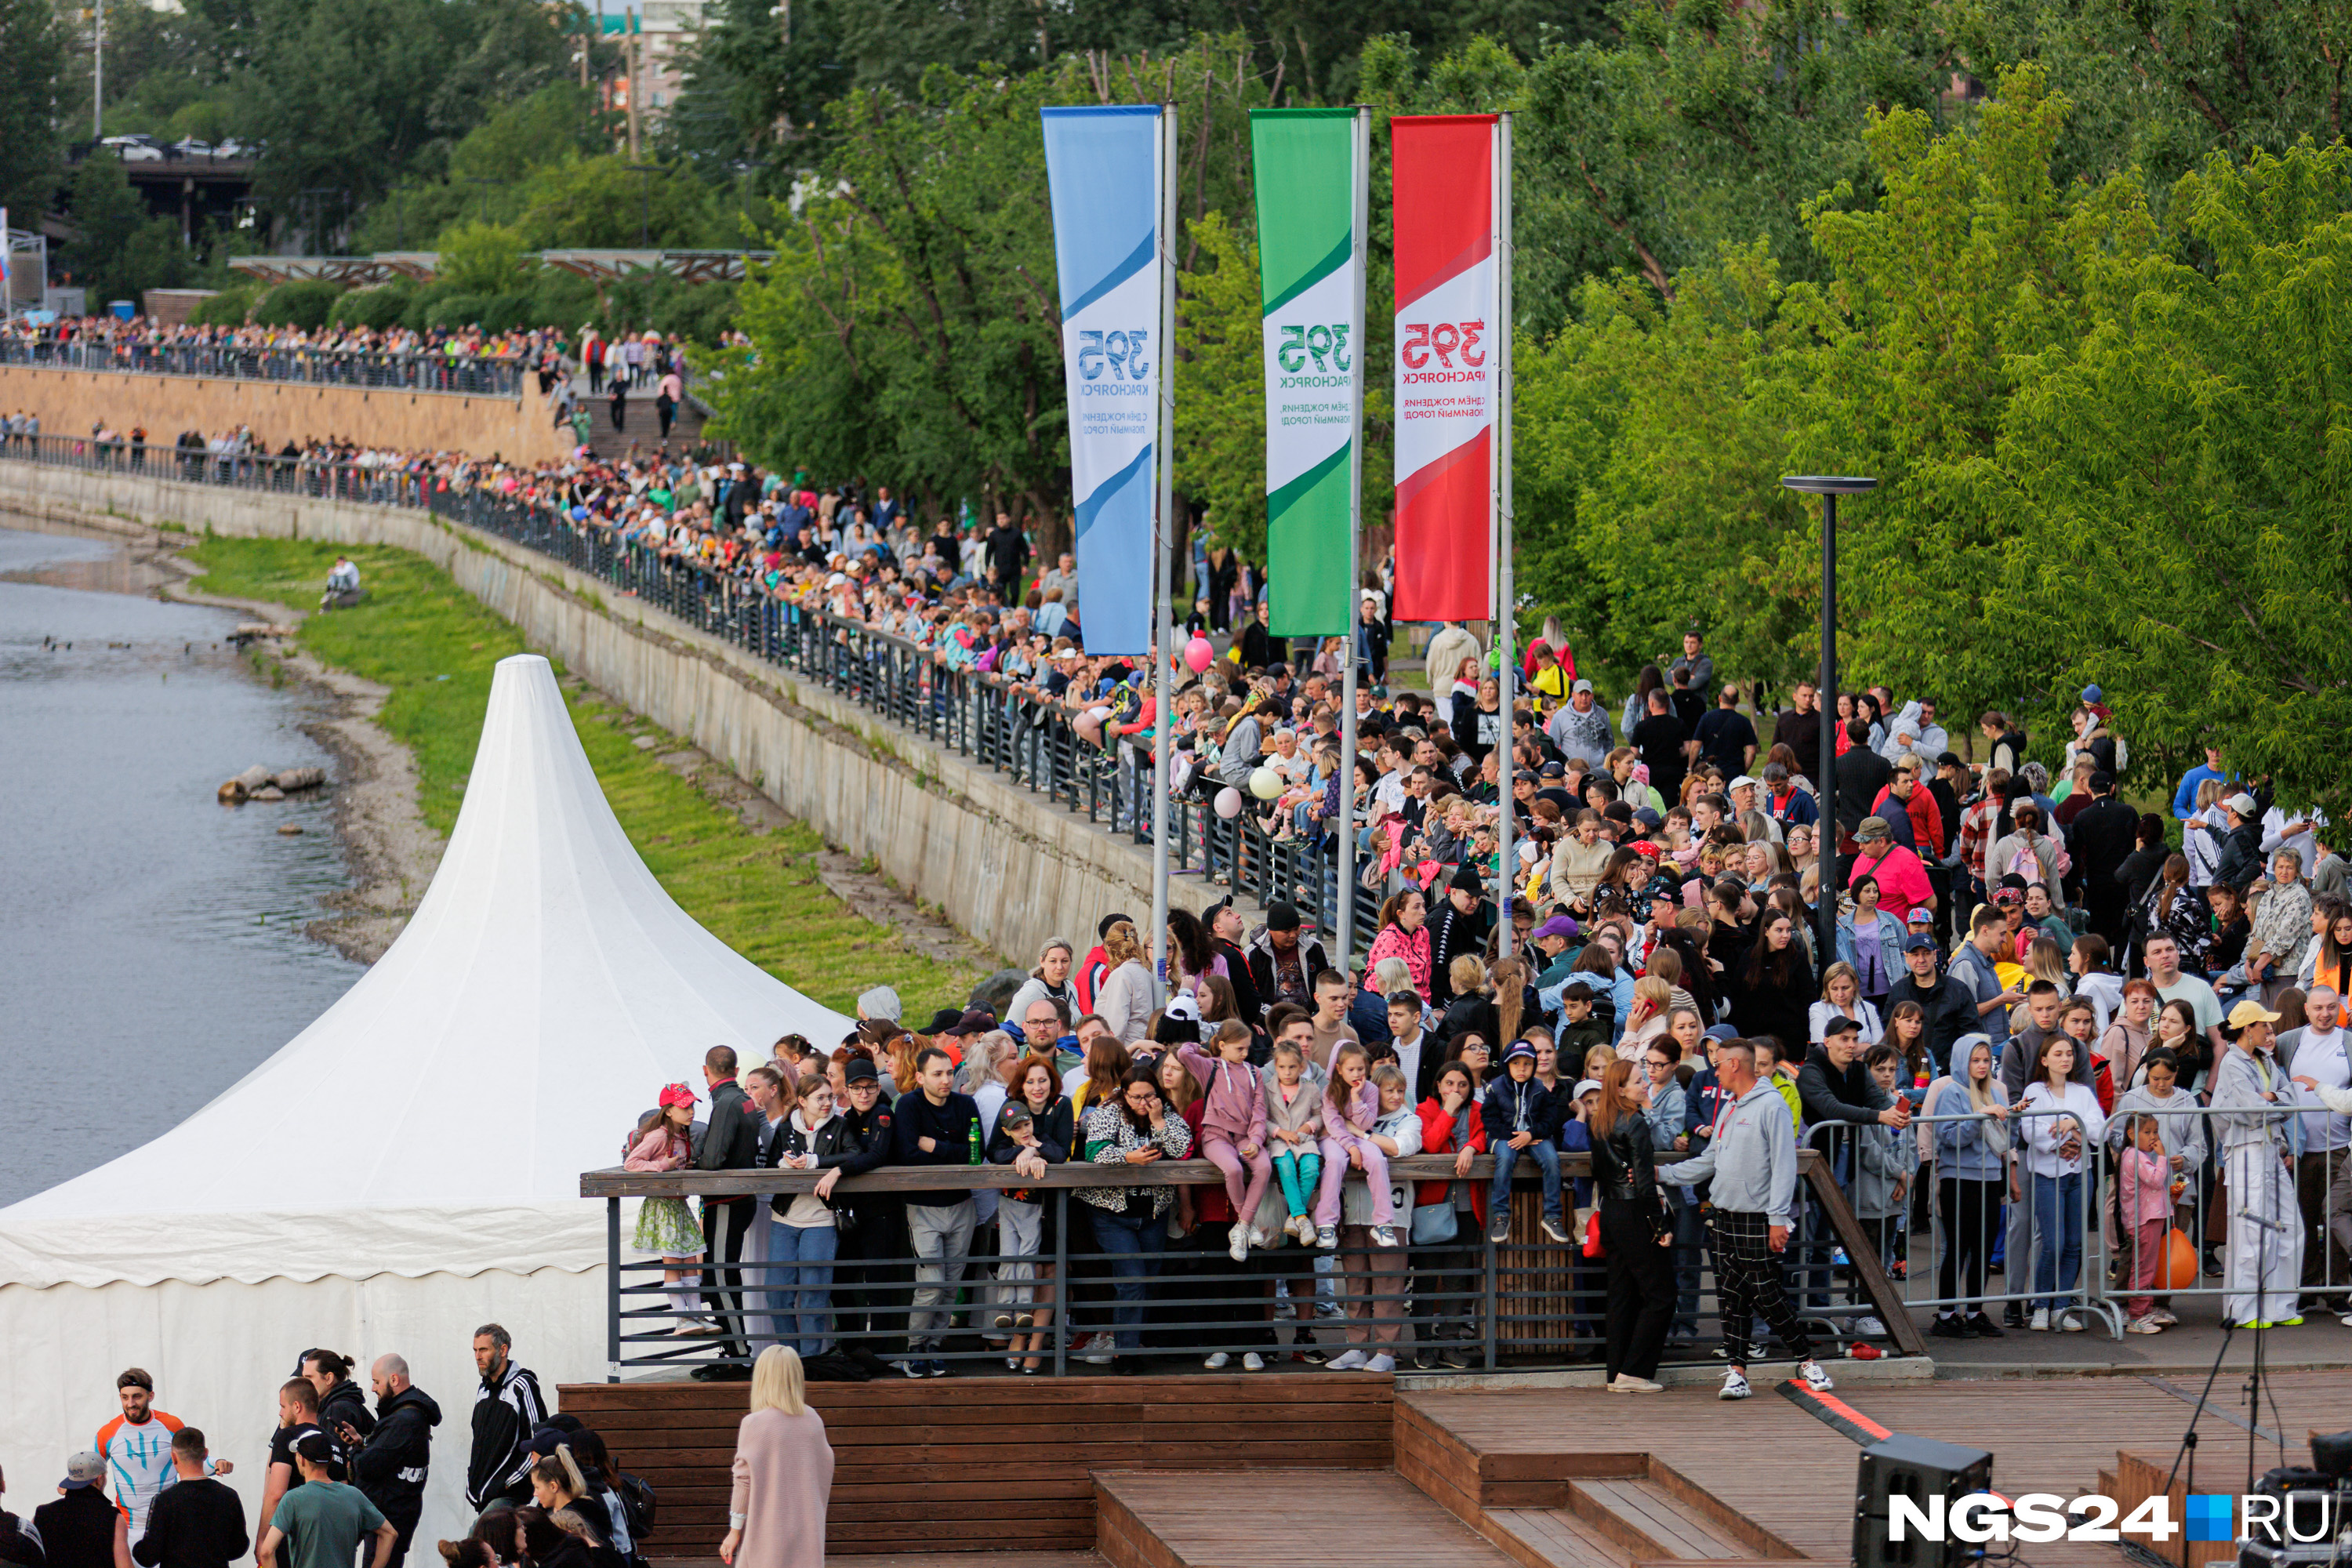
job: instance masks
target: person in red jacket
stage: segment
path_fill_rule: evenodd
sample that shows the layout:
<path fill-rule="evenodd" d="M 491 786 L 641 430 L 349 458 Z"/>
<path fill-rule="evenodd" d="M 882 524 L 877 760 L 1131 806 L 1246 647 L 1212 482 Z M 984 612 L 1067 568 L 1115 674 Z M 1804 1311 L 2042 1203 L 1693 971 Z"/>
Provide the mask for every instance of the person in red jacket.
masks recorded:
<path fill-rule="evenodd" d="M 1070 983 L 1074 988 L 1076 1000 L 1076 1016 L 1094 1011 L 1099 988 L 1114 966 L 1108 958 L 1101 940 L 1117 923 L 1131 921 L 1124 912 L 1106 915 L 1098 924 L 1098 941 L 1072 973 Z"/>
<path fill-rule="evenodd" d="M 1486 1221 L 1487 1195 L 1482 1182 L 1459 1179 L 1419 1183 L 1412 1199 L 1416 1215 L 1423 1207 L 1452 1207 L 1455 1240 L 1452 1249 L 1439 1254 L 1416 1275 L 1415 1317 L 1434 1321 L 1433 1329 L 1422 1334 L 1416 1359 L 1423 1368 L 1474 1366 L 1477 1356 L 1475 1246 Z M 1473 1159 L 1486 1150 L 1487 1141 L 1469 1070 L 1457 1059 L 1440 1067 L 1430 1096 L 1419 1105 L 1423 1154 L 1454 1155 L 1457 1178 L 1466 1178 Z"/>

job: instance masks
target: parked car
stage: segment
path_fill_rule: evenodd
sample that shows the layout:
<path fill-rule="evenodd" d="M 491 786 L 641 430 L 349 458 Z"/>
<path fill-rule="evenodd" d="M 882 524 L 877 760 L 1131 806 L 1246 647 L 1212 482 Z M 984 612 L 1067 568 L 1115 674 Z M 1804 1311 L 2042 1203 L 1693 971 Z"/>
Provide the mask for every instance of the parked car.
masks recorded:
<path fill-rule="evenodd" d="M 164 149 L 151 137 L 136 134 L 103 138 L 100 145 L 112 151 L 124 162 L 163 161 L 166 155 Z"/>

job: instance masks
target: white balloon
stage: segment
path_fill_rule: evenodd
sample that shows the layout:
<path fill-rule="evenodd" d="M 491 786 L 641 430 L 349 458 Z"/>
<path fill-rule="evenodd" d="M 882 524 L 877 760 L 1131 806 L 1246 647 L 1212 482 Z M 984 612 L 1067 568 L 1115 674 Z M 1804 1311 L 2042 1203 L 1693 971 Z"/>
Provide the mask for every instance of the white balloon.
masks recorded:
<path fill-rule="evenodd" d="M 1281 794 L 1283 786 L 1281 776 L 1269 767 L 1262 767 L 1254 771 L 1249 780 L 1250 792 L 1261 800 L 1271 800 Z"/>
<path fill-rule="evenodd" d="M 1220 791 L 1214 800 L 1214 809 L 1221 817 L 1230 819 L 1237 817 L 1243 808 L 1243 797 L 1235 787 L 1228 786 Z"/>

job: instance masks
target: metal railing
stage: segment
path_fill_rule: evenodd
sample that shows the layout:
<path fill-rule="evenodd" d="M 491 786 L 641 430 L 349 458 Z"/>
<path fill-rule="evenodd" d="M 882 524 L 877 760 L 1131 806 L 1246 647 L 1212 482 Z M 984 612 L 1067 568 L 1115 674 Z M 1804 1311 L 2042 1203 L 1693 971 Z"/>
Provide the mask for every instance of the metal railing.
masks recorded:
<path fill-rule="evenodd" d="M 2287 1296 L 2352 1298 L 2352 1214 L 2332 1233 L 2324 1195 L 2339 1178 L 2347 1152 L 2314 1147 L 2291 1168 L 2276 1152 L 2242 1165 L 2236 1192 L 2225 1174 L 2230 1161 L 2213 1146 L 2216 1111 L 2183 1091 L 2176 1108 L 2137 1107 L 2106 1121 L 2100 1138 L 2084 1140 L 2079 1161 L 2025 1152 L 2026 1129 L 2067 1114 L 2053 1109 L 2009 1111 L 2011 1145 L 1997 1158 L 1973 1157 L 1967 1164 L 1996 1174 L 1958 1175 L 1956 1163 L 1919 1164 L 1916 1141 L 1946 1128 L 1988 1125 L 1990 1118 L 1970 1113 L 1913 1117 L 1906 1129 L 1809 1128 L 1808 1135 L 1852 1198 L 1864 1139 L 1874 1141 L 1874 1166 L 1888 1140 L 1913 1179 L 1896 1213 L 1876 1199 L 1853 1198 L 1862 1226 L 1874 1237 L 1906 1312 L 1948 1317 L 2015 1309 L 2021 1319 L 2045 1310 L 2050 1329 L 2101 1327 L 2119 1340 L 2140 1303 L 2159 1324 L 2174 1299 L 2247 1297 L 2273 1245 L 2288 1245 L 2277 1224 L 2305 1230 L 2298 1258 L 2315 1261 L 2284 1289 Z M 2185 1281 L 2152 1257 L 2148 1238 L 2124 1224 L 2117 1181 L 2129 1115 L 2153 1116 L 2159 1123 L 2173 1190 L 2168 1219 L 2154 1244 L 2170 1250 L 2172 1231 L 2186 1236 L 2194 1262 Z M 1924 1233 L 1915 1228 L 1918 1181 L 1929 1180 Z M 2206 1261 L 2216 1249 L 2238 1259 L 2246 1278 Z M 1874 1170 L 1869 1178 L 1882 1193 L 1885 1176 Z"/>
<path fill-rule="evenodd" d="M 797 1237 L 789 1260 L 749 1254 L 677 1267 L 659 1257 L 625 1257 L 621 1209 L 625 1197 L 701 1197 L 709 1222 L 714 1200 L 750 1199 L 757 1225 L 768 1224 L 771 1197 L 809 1191 L 820 1173 L 780 1170 L 656 1174 L 607 1170 L 583 1174 L 582 1194 L 607 1199 L 608 1378 L 683 1372 L 713 1362 L 745 1366 L 767 1342 L 793 1343 L 804 1357 L 834 1351 L 889 1363 L 936 1362 L 971 1371 L 1011 1357 L 1044 1374 L 1070 1375 L 1117 1359 L 1327 1360 L 1354 1351 L 1465 1371 L 1562 1365 L 1595 1358 L 1605 1336 L 1607 1264 L 1539 1237 L 1538 1184 L 1514 1184 L 1510 1241 L 1491 1242 L 1472 1208 L 1458 1208 L 1454 1238 L 1418 1246 L 1410 1241 L 1415 1184 L 1441 1178 L 1486 1189 L 1494 1163 L 1481 1154 L 1458 1179 L 1451 1154 L 1393 1160 L 1397 1247 L 1376 1247 L 1367 1226 L 1343 1225 L 1336 1250 L 1282 1244 L 1232 1260 L 1223 1221 L 1171 1239 L 1162 1215 L 1145 1252 L 1105 1247 L 1097 1206 L 1072 1195 L 1083 1188 L 1220 1188 L 1223 1176 L 1204 1160 L 1145 1165 L 1055 1164 L 1038 1180 L 1000 1166 L 893 1168 L 839 1182 L 833 1195 L 859 1217 L 812 1262 Z M 958 1226 L 962 1241 L 923 1255 L 909 1247 L 901 1194 L 916 1189 L 1023 1192 L 1050 1216 L 1042 1245 L 1027 1250 L 1001 1225 Z M 1885 1280 L 1858 1273 L 1842 1318 L 1821 1318 L 1825 1355 L 1845 1333 L 1842 1321 L 1874 1313 L 1896 1323 L 1897 1350 L 1923 1348 Z M 1835 1247 L 1858 1248 L 1863 1236 L 1818 1155 L 1800 1159 L 1820 1221 L 1820 1262 Z M 1665 1364 L 1713 1365 L 1713 1345 L 1691 1321 L 1668 1342 Z M 1366 1214 L 1361 1173 L 1349 1173 L 1347 1215 Z M 1589 1176 L 1589 1155 L 1562 1154 L 1563 1179 Z M 1704 1262 L 1696 1249 L 1682 1259 L 1696 1272 Z M 1789 1268 L 1802 1267 L 1805 1255 L 1792 1245 Z"/>
<path fill-rule="evenodd" d="M 0 335 L 0 363 L 80 371 L 238 379 L 476 395 L 519 396 L 529 364 L 516 358 L 448 354 L 446 351 L 395 352 L 326 347 L 259 347 L 224 343 L 175 343 L 82 336 L 61 342 L 53 338 Z"/>

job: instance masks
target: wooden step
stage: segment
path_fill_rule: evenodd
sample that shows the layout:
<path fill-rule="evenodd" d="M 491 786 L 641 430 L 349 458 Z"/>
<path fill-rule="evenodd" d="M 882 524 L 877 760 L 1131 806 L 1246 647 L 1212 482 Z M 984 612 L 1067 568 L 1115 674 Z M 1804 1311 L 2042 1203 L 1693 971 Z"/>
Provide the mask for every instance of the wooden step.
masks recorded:
<path fill-rule="evenodd" d="M 1110 1568 L 1514 1568 L 1512 1562 L 1423 1495 L 1389 1471 L 1301 1470 L 1284 1472 L 1097 1471 L 1098 1548 Z"/>
<path fill-rule="evenodd" d="M 1692 1562 L 1744 1559 L 1753 1555 L 1753 1551 L 1652 1479 L 1586 1478 L 1569 1482 L 1570 1504 L 1567 1510 L 1591 1524 L 1599 1533 L 1635 1559 Z"/>
<path fill-rule="evenodd" d="M 1625 1568 L 1630 1554 L 1591 1523 L 1565 1509 L 1530 1508 L 1489 1508 L 1485 1511 L 1486 1537 L 1524 1568 Z"/>

